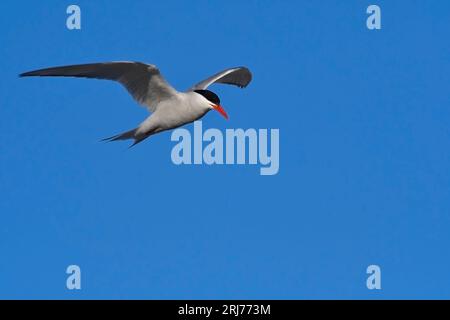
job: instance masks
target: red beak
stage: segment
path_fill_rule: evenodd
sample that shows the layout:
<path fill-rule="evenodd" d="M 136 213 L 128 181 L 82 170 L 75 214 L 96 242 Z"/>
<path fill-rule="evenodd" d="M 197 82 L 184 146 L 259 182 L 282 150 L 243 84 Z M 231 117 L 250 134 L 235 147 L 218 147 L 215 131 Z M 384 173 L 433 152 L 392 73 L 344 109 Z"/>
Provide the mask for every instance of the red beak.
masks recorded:
<path fill-rule="evenodd" d="M 224 109 L 223 109 L 221 105 L 214 105 L 214 109 L 220 113 L 224 118 L 228 120 L 228 116 Z"/>

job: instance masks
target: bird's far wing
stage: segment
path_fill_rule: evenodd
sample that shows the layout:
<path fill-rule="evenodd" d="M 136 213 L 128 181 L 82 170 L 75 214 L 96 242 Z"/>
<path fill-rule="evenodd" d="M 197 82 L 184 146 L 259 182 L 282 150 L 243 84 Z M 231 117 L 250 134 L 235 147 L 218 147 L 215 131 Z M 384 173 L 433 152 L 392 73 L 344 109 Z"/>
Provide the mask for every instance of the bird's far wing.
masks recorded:
<path fill-rule="evenodd" d="M 49 68 L 22 73 L 19 77 L 36 76 L 51 76 L 74 77 L 78 77 L 113 80 L 117 81 L 123 85 L 133 97 L 139 103 L 147 106 L 149 110 L 153 112 L 156 108 L 158 102 L 173 95 L 175 91 L 165 80 L 156 66 L 137 62 L 108 62 L 102 63 L 84 64 Z"/>
<path fill-rule="evenodd" d="M 188 90 L 190 91 L 207 89 L 206 88 L 214 83 L 220 83 L 234 85 L 243 88 L 249 84 L 252 79 L 252 75 L 249 69 L 245 67 L 235 67 L 237 68 L 232 68 L 224 70 L 198 83 Z"/>

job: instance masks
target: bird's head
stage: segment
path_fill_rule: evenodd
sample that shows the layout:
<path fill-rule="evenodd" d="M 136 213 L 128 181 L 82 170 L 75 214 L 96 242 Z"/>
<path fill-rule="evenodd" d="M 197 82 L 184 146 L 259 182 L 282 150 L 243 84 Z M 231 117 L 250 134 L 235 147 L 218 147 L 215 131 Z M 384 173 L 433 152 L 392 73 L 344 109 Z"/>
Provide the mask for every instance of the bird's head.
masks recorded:
<path fill-rule="evenodd" d="M 228 119 L 228 115 L 220 104 L 220 100 L 218 96 L 213 92 L 208 90 L 194 90 L 196 93 L 204 97 L 209 108 L 218 111 L 224 118 Z"/>

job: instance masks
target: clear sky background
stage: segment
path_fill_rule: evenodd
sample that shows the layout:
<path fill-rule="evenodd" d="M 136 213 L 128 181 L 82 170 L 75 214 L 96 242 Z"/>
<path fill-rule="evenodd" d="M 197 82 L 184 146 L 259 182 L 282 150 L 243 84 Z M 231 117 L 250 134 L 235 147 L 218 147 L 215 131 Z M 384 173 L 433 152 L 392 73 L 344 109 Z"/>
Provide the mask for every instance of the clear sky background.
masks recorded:
<path fill-rule="evenodd" d="M 82 30 L 70 32 L 66 27 L 68 1 L 0 1 L 1 76 L 0 81 L 0 298 L 289 298 L 448 298 L 450 294 L 450 89 L 450 2 L 446 1 L 166 1 L 75 1 L 82 9 Z M 148 113 L 137 105 L 121 86 L 108 81 L 52 78 L 18 78 L 19 73 L 43 67 L 115 60 L 134 60 L 156 64 L 169 82 L 180 90 L 226 67 L 245 65 L 253 71 L 254 80 L 247 89 L 214 85 L 231 119 L 226 121 L 213 111 L 203 118 L 203 128 L 280 128 L 280 170 L 277 176 L 259 176 L 259 166 L 175 166 L 171 161 L 170 132 L 159 134 L 128 151 L 128 143 L 98 143 L 100 139 L 135 127 Z M 366 7 L 374 2 L 382 8 L 382 31 L 369 31 L 366 27 Z M 66 266 L 77 263 L 82 270 L 82 291 L 66 290 Z M 366 267 L 372 263 L 382 267 L 382 291 L 366 289 Z"/>

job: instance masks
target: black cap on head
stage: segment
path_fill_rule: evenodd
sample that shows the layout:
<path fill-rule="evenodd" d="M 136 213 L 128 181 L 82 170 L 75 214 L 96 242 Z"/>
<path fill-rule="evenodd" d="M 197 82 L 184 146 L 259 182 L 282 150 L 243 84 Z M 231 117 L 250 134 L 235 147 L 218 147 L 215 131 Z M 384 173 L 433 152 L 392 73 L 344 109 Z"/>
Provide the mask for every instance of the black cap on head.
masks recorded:
<path fill-rule="evenodd" d="M 213 92 L 208 90 L 195 90 L 193 91 L 203 96 L 209 101 L 215 104 L 216 105 L 220 105 L 220 100 L 218 96 Z"/>

